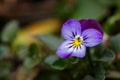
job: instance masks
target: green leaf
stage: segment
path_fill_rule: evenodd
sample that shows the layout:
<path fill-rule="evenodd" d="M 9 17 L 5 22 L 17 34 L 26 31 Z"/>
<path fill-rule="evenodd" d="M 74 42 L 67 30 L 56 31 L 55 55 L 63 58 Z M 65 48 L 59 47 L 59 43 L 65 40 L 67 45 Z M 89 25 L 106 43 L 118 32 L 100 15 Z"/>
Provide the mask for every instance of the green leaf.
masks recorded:
<path fill-rule="evenodd" d="M 105 72 L 102 66 L 98 64 L 94 66 L 93 70 L 93 74 L 91 74 L 95 76 L 88 75 L 86 76 L 85 77 L 83 80 L 105 80 Z"/>
<path fill-rule="evenodd" d="M 107 62 L 111 61 L 115 59 L 115 53 L 111 50 L 105 48 L 101 45 L 98 46 L 97 45 L 94 49 L 93 54 L 92 56 L 94 61 L 98 61 Z"/>
<path fill-rule="evenodd" d="M 35 66 L 39 63 L 41 59 L 39 53 L 40 52 L 38 47 L 37 44 L 33 43 L 29 46 L 27 57 L 26 55 L 26 58 L 24 60 L 24 66 L 29 69 L 34 67 Z"/>
<path fill-rule="evenodd" d="M 36 45 L 38 44 L 32 43 L 29 47 L 29 52 L 28 56 L 31 57 L 35 58 L 39 57 L 39 51 L 40 53 L 39 49 L 40 50 L 38 46 Z"/>
<path fill-rule="evenodd" d="M 54 36 L 55 35 L 41 35 L 43 36 L 39 35 L 35 37 L 46 45 L 45 46 L 54 51 L 56 51 L 56 50 L 59 45 L 63 40 L 59 38 Z"/>
<path fill-rule="evenodd" d="M 72 57 L 68 59 L 70 62 L 70 63 L 75 64 L 79 62 L 79 58 L 73 57 Z"/>
<path fill-rule="evenodd" d="M 109 47 L 116 53 L 120 52 L 120 34 L 116 34 L 118 35 L 111 37 L 109 44 Z"/>
<path fill-rule="evenodd" d="M 3 42 L 11 42 L 13 39 L 14 41 L 14 39 L 16 36 L 18 29 L 18 22 L 16 21 L 12 21 L 6 24 L 4 29 L 3 30 L 1 34 L 1 38 Z"/>
<path fill-rule="evenodd" d="M 46 63 L 50 65 L 53 69 L 62 70 L 63 70 L 67 67 L 68 61 L 67 60 L 58 58 L 56 55 L 49 55 L 51 56 L 46 57 L 45 62 Z"/>
<path fill-rule="evenodd" d="M 103 53 L 105 54 L 100 58 L 100 61 L 102 61 L 106 62 L 111 61 L 115 59 L 115 54 L 112 50 L 106 49 L 106 51 L 105 49 Z"/>
<path fill-rule="evenodd" d="M 67 60 L 61 59 L 56 60 L 52 65 L 51 64 L 52 68 L 59 70 L 64 70 L 67 66 Z"/>
<path fill-rule="evenodd" d="M 26 59 L 25 57 L 24 64 L 25 68 L 30 69 L 36 66 L 40 61 L 40 59 L 38 58 L 34 59 L 27 57 Z"/>
<path fill-rule="evenodd" d="M 105 69 L 104 71 L 103 66 L 98 64 L 98 65 L 95 66 L 94 71 L 95 76 L 95 80 L 97 79 L 98 80 L 105 80 Z"/>
<path fill-rule="evenodd" d="M 90 19 L 88 18 L 95 19 L 100 19 L 102 16 L 103 18 L 103 16 L 105 12 L 105 7 L 104 7 L 96 1 L 94 0 L 77 0 L 75 9 L 73 14 L 72 17 L 78 19 L 87 19 L 85 18 Z"/>
<path fill-rule="evenodd" d="M 46 63 L 50 65 L 52 65 L 55 61 L 59 59 L 59 57 L 55 55 L 50 55 L 46 57 L 44 61 Z"/>
<path fill-rule="evenodd" d="M 28 55 L 29 52 L 27 47 L 24 45 L 18 45 L 16 52 L 17 51 L 16 53 L 17 55 L 20 59 L 25 59 Z"/>
<path fill-rule="evenodd" d="M 0 60 L 4 58 L 9 52 L 9 50 L 8 46 L 2 45 L 0 45 Z"/>

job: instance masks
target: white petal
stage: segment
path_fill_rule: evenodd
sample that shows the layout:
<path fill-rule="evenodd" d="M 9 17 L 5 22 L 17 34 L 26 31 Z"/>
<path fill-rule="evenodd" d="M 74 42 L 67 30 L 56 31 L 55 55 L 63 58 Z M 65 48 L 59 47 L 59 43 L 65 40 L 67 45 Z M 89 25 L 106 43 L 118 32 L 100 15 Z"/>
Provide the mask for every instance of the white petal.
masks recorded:
<path fill-rule="evenodd" d="M 83 58 L 85 55 L 86 51 L 86 47 L 83 45 L 82 45 L 79 47 L 74 49 L 74 50 L 71 56 L 80 57 L 78 58 Z"/>

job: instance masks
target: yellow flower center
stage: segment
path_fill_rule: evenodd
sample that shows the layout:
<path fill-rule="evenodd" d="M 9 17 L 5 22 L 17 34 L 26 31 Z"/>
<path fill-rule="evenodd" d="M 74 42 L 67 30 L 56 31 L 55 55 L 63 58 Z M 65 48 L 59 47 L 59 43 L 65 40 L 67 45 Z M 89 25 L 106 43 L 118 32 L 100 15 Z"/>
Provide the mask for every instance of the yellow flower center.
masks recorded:
<path fill-rule="evenodd" d="M 78 38 L 76 38 L 73 42 L 73 46 L 76 47 L 80 46 L 83 42 L 80 38 L 79 36 Z"/>

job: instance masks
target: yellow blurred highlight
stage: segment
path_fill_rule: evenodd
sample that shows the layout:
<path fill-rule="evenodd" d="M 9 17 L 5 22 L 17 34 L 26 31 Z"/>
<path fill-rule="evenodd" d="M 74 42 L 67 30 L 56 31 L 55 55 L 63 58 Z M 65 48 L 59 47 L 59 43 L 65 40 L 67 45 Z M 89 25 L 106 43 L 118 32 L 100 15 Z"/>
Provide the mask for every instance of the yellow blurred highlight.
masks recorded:
<path fill-rule="evenodd" d="M 61 25 L 61 21 L 59 19 L 55 18 L 51 18 L 49 19 L 44 20 L 36 22 L 35 22 L 24 27 L 26 28 L 19 30 L 19 31 L 15 40 L 13 43 L 13 47 L 15 48 L 16 47 L 20 44 L 23 44 L 28 45 L 33 42 L 37 42 L 38 41 L 33 38 L 34 36 L 39 34 L 40 35 L 53 33 L 59 29 Z"/>

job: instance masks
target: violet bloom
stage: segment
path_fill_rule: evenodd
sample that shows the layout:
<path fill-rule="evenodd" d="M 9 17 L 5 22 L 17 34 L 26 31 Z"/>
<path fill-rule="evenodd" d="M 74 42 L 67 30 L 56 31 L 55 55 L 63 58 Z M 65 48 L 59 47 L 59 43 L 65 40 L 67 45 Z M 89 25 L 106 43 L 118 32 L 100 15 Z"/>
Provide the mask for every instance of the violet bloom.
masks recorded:
<path fill-rule="evenodd" d="M 103 35 L 102 28 L 98 22 L 94 20 L 90 19 L 86 20 L 81 20 L 79 21 L 74 19 L 70 19 L 64 23 L 62 29 L 62 36 L 63 36 L 65 40 L 59 47 L 57 51 L 57 55 L 62 58 L 68 58 L 73 56 L 77 57 L 82 58 L 85 56 L 86 52 L 86 47 L 92 47 L 97 45 L 101 43 L 102 41 Z"/>

